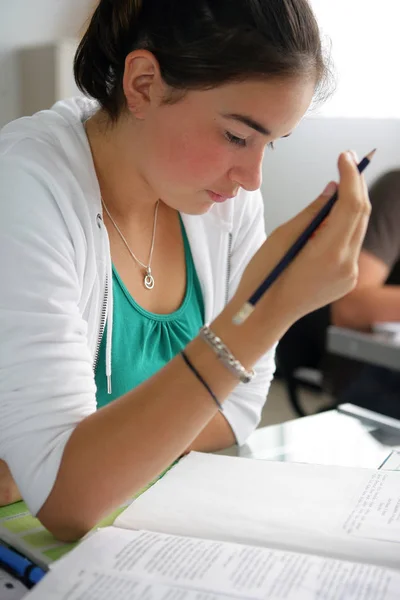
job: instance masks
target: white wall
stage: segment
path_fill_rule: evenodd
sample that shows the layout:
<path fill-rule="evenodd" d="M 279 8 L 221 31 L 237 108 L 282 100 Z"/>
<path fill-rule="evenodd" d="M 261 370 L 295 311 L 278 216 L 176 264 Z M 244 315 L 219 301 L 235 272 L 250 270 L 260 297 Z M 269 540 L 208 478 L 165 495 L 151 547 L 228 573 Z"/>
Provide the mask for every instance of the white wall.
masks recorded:
<path fill-rule="evenodd" d="M 289 218 L 318 196 L 328 181 L 337 179 L 336 161 L 340 151 L 353 148 L 361 158 L 376 146 L 379 150 L 365 173 L 366 180 L 370 182 L 385 170 L 394 167 L 400 168 L 400 82 L 398 62 L 400 55 L 400 38 L 398 30 L 400 19 L 400 0 L 310 0 L 324 35 L 330 38 L 332 55 L 338 76 L 338 83 L 335 95 L 324 105 L 305 119 L 291 137 L 277 143 L 275 152 L 267 152 L 263 170 L 263 190 L 265 202 L 266 225 L 268 233 L 282 222 Z"/>
<path fill-rule="evenodd" d="M 0 0 L 0 127 L 9 121 L 21 116 L 20 104 L 20 83 L 18 57 L 18 50 L 23 47 L 36 44 L 42 44 L 68 37 L 77 37 L 87 16 L 96 0 Z"/>
<path fill-rule="evenodd" d="M 337 117 L 360 117 L 393 118 L 400 117 L 400 78 L 398 74 L 398 60 L 400 56 L 400 37 L 398 31 L 400 20 L 400 0 L 310 0 L 324 33 L 332 39 L 332 52 L 340 77 L 337 91 L 332 100 L 323 107 L 321 114 Z M 98 0 L 0 0 L 0 126 L 20 115 L 19 76 L 16 50 L 22 46 L 53 41 L 66 37 L 77 37 L 87 16 Z"/>
<path fill-rule="evenodd" d="M 305 118 L 292 136 L 277 142 L 275 151 L 267 151 L 263 168 L 263 183 L 262 188 L 265 204 L 265 212 L 267 231 L 271 231 L 278 225 L 298 212 L 318 196 L 330 180 L 338 180 L 337 159 L 340 152 L 349 149 L 355 150 L 360 159 L 374 148 L 379 150 L 365 172 L 366 181 L 370 182 L 385 170 L 395 167 L 400 169 L 400 119 L 363 119 L 327 118 Z"/>

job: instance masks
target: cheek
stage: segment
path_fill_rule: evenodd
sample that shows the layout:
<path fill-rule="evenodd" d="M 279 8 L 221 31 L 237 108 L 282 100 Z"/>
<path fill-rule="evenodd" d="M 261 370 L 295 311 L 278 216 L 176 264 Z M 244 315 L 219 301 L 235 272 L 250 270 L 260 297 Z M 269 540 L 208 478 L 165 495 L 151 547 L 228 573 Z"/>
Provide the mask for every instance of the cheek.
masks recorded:
<path fill-rule="evenodd" d="M 169 136 L 159 138 L 157 145 L 157 161 L 160 172 L 168 181 L 195 186 L 210 183 L 221 177 L 228 171 L 231 159 L 229 150 L 223 140 L 210 140 L 211 136 L 207 136 L 198 132 L 176 135 L 176 129 L 174 140 Z"/>
<path fill-rule="evenodd" d="M 215 151 L 207 143 L 203 147 L 193 144 L 177 153 L 175 162 L 176 172 L 188 182 L 192 181 L 194 184 L 204 182 L 210 182 L 223 175 L 226 169 L 227 162 L 223 153 Z"/>

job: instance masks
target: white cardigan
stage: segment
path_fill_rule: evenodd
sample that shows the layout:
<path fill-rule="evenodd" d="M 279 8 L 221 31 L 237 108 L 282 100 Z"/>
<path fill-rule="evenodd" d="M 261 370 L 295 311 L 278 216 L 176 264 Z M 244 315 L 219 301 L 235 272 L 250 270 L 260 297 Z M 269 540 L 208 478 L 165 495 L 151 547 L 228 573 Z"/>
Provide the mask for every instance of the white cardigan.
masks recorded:
<path fill-rule="evenodd" d="M 54 484 L 66 443 L 77 424 L 96 410 L 96 391 L 94 379 L 94 363 L 105 317 L 108 313 L 110 336 L 112 331 L 110 294 L 105 303 L 106 280 L 111 281 L 111 261 L 107 231 L 103 224 L 100 192 L 83 121 L 97 107 L 91 100 L 75 99 L 58 103 L 50 110 L 10 123 L 0 133 L 0 456 L 7 462 L 23 496 L 34 515 L 42 507 Z M 251 193 L 241 191 L 234 200 L 216 206 L 204 216 L 182 215 L 204 299 L 206 322 L 212 322 L 235 292 L 246 264 L 265 239 L 261 192 Z M 273 350 L 256 366 L 257 376 L 250 384 L 240 384 L 224 403 L 223 412 L 232 428 L 240 445 L 257 426 L 274 370 Z M 107 375 L 111 377 L 111 337 L 107 345 Z"/>

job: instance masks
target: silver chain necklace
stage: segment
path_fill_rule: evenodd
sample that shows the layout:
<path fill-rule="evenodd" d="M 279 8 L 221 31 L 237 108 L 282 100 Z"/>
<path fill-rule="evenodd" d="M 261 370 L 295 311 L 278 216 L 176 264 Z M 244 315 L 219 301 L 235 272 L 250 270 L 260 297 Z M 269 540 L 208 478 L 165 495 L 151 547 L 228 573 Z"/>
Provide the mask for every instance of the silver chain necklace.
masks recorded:
<path fill-rule="evenodd" d="M 103 199 L 101 199 L 103 205 L 105 210 L 113 225 L 119 234 L 124 243 L 133 259 L 143 268 L 145 269 L 146 273 L 144 277 L 144 286 L 149 290 L 153 290 L 155 283 L 154 278 L 151 269 L 151 265 L 154 247 L 159 203 L 159 199 L 156 203 L 154 221 L 152 239 L 151 247 L 149 256 L 148 265 L 146 265 L 139 260 L 132 251 L 129 246 L 124 236 L 113 218 L 110 213 Z"/>

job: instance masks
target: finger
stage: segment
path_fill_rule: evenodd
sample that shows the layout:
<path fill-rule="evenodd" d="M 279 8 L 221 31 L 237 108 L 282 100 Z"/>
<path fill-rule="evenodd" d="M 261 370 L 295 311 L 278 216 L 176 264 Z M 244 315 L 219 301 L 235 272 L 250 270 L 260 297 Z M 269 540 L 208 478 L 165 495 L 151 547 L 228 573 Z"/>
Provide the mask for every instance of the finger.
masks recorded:
<path fill-rule="evenodd" d="M 329 233 L 330 243 L 350 244 L 360 220 L 367 211 L 368 214 L 368 200 L 365 194 L 362 180 L 355 161 L 351 154 L 346 152 L 341 154 L 339 158 L 339 164 L 340 179 L 338 193 L 338 199 L 331 213 Z"/>
<path fill-rule="evenodd" d="M 369 195 L 369 191 L 368 188 L 364 175 L 361 175 L 361 180 L 364 197 L 365 197 L 369 208 L 370 210 L 371 206 Z"/>
<path fill-rule="evenodd" d="M 367 186 L 363 177 L 363 186 L 366 199 L 366 209 L 363 214 L 355 230 L 352 238 L 349 245 L 349 252 L 353 254 L 355 253 L 357 257 L 359 256 L 365 237 L 369 221 L 371 209 L 371 205 L 369 199 Z"/>
<path fill-rule="evenodd" d="M 358 169 L 357 160 L 358 160 L 356 154 L 352 151 L 341 152 L 338 161 L 338 167 L 340 175 L 339 194 L 342 190 L 343 187 L 345 191 L 352 191 L 355 195 L 361 191 L 361 175 Z"/>

